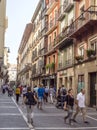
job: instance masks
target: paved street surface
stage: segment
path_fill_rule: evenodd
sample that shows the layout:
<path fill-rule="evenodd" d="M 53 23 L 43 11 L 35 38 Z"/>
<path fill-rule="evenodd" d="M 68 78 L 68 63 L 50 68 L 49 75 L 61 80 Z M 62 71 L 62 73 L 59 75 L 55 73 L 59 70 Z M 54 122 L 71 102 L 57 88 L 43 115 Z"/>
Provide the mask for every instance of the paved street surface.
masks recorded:
<path fill-rule="evenodd" d="M 74 123 L 71 127 L 68 123 L 68 121 L 65 125 L 63 118 L 66 114 L 66 112 L 61 109 L 59 109 L 55 108 L 55 106 L 51 104 L 47 104 L 43 106 L 43 110 L 38 110 L 35 106 L 34 111 L 33 117 L 34 123 L 34 128 L 32 128 L 27 124 L 26 113 L 26 108 L 23 104 L 22 106 L 22 101 L 20 98 L 20 102 L 18 106 L 16 103 L 14 98 L 7 97 L 7 95 L 1 95 L 0 93 L 0 129 L 3 130 L 97 130 L 97 111 L 95 109 L 89 108 L 87 110 L 87 121 L 89 121 L 89 124 L 84 124 L 82 121 L 82 117 L 80 113 L 78 117 L 77 118 L 77 122 L 79 123 Z"/>
<path fill-rule="evenodd" d="M 34 115 L 33 113 L 34 119 L 33 117 L 34 121 L 34 129 L 37 130 L 97 130 L 97 111 L 95 109 L 91 108 L 87 108 L 87 121 L 89 121 L 89 124 L 85 124 L 83 123 L 81 114 L 81 112 L 77 118 L 77 122 L 79 123 L 74 123 L 71 127 L 68 123 L 68 122 L 65 124 L 63 119 L 66 114 L 66 112 L 61 109 L 57 109 L 54 105 L 48 104 L 47 104 L 43 106 L 43 110 L 38 110 L 36 106 L 34 109 Z M 21 110 L 22 110 L 26 117 L 26 111 L 25 106 L 20 105 Z"/>
<path fill-rule="evenodd" d="M 30 130 L 22 115 L 16 105 L 12 99 L 13 98 L 11 98 L 6 95 L 4 95 L 0 93 L 0 130 Z"/>

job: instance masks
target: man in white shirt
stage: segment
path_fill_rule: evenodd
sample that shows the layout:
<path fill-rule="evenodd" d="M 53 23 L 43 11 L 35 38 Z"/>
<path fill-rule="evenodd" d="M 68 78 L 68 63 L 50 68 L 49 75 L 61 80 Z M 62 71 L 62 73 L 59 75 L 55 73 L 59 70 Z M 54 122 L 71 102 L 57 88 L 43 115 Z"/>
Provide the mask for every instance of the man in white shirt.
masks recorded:
<path fill-rule="evenodd" d="M 81 92 L 77 94 L 76 104 L 77 106 L 76 111 L 73 117 L 73 121 L 76 122 L 77 122 L 75 119 L 79 112 L 81 111 L 83 117 L 83 121 L 84 123 L 88 123 L 86 120 L 86 113 L 85 100 L 85 89 L 81 89 Z"/>

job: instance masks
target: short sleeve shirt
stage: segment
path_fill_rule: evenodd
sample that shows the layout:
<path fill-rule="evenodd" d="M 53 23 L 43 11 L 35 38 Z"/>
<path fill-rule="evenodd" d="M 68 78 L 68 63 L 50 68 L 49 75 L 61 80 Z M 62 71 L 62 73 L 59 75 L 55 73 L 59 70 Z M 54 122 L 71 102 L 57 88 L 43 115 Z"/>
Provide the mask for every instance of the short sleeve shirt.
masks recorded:
<path fill-rule="evenodd" d="M 85 95 L 80 92 L 77 96 L 78 104 L 78 106 L 82 108 L 85 107 Z"/>

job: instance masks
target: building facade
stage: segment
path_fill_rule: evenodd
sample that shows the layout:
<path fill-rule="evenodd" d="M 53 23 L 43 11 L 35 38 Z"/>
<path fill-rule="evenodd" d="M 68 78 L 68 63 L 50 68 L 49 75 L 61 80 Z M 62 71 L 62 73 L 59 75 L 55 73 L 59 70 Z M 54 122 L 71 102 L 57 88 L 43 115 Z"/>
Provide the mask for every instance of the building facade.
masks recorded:
<path fill-rule="evenodd" d="M 32 32 L 31 34 L 32 30 L 32 26 L 33 27 L 32 23 L 28 23 L 25 28 L 25 30 L 20 44 L 18 52 L 17 63 L 17 84 L 28 85 L 32 84 L 31 83 L 30 81 L 31 73 L 31 63 L 32 65 L 31 59 L 32 53 L 31 55 L 32 50 L 31 52 L 32 44 Z"/>
<path fill-rule="evenodd" d="M 59 87 L 63 85 L 68 89 L 71 88 L 76 89 L 72 86 L 74 86 L 74 66 L 73 68 L 74 64 L 74 39 L 70 38 L 69 38 L 68 34 L 70 30 L 69 29 L 68 27 L 71 25 L 74 20 L 75 16 L 75 8 L 73 0 L 66 0 L 62 1 L 62 0 L 60 2 L 60 7 L 58 19 L 60 27 L 60 33 L 58 37 L 58 41 L 59 41 L 57 46 L 58 50 L 58 63 L 57 80 L 57 87 Z"/>
<path fill-rule="evenodd" d="M 5 37 L 5 29 L 7 28 L 7 24 L 6 13 L 6 0 L 1 0 L 0 3 L 0 87 L 3 82 L 3 72 L 4 58 L 4 51 Z"/>
<path fill-rule="evenodd" d="M 17 75 L 17 65 L 15 64 L 10 64 L 8 70 L 9 79 L 9 83 L 10 85 L 13 81 L 14 85 L 16 83 Z"/>
<path fill-rule="evenodd" d="M 97 51 L 97 30 L 96 26 L 97 22 L 97 14 L 96 16 L 97 10 L 97 0 L 91 0 L 89 1 L 85 0 L 81 0 L 77 2 L 76 1 L 75 10 L 75 20 L 70 28 L 71 32 L 70 30 L 69 36 L 72 38 L 76 39 L 74 44 L 75 60 L 74 68 L 75 78 L 75 87 L 77 88 L 77 92 L 79 92 L 82 87 L 83 89 L 83 86 L 86 90 L 86 103 L 91 106 L 96 106 L 97 98 L 95 85 L 97 84 L 97 57 L 96 59 Z"/>
<path fill-rule="evenodd" d="M 41 0 L 38 4 L 33 16 L 31 20 L 33 26 L 29 35 L 29 41 L 26 45 L 22 44 L 20 45 L 19 54 L 18 58 L 19 64 L 18 62 L 19 70 L 19 77 L 20 81 L 24 80 L 26 84 L 28 82 L 27 79 L 28 76 L 25 77 L 24 71 L 21 71 L 21 67 L 25 66 L 26 63 L 30 63 L 29 66 L 30 76 L 28 79 L 32 86 L 37 85 L 41 83 L 50 87 L 50 85 L 56 86 L 57 88 L 63 85 L 68 89 L 73 88 L 75 95 L 82 89 L 80 88 L 85 88 L 86 90 L 86 104 L 92 106 L 96 106 L 97 102 L 96 88 L 97 84 L 97 26 L 96 28 L 97 20 L 97 0 L 59 0 L 61 1 L 55 0 Z M 30 52 L 28 56 L 24 55 L 28 46 L 31 48 L 29 52 Z M 27 35 L 25 32 L 25 36 Z M 27 62 L 28 60 L 29 58 L 29 62 Z"/>

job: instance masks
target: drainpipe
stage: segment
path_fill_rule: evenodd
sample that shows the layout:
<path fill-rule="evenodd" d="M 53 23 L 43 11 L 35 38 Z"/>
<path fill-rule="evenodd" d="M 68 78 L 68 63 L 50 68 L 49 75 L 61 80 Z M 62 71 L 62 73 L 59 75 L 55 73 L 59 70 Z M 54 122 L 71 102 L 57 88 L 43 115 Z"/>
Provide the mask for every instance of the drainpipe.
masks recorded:
<path fill-rule="evenodd" d="M 95 85 L 96 95 L 96 112 L 97 110 L 97 70 L 96 73 L 96 81 Z M 96 45 L 96 59 L 95 64 L 97 68 L 97 43 Z"/>

